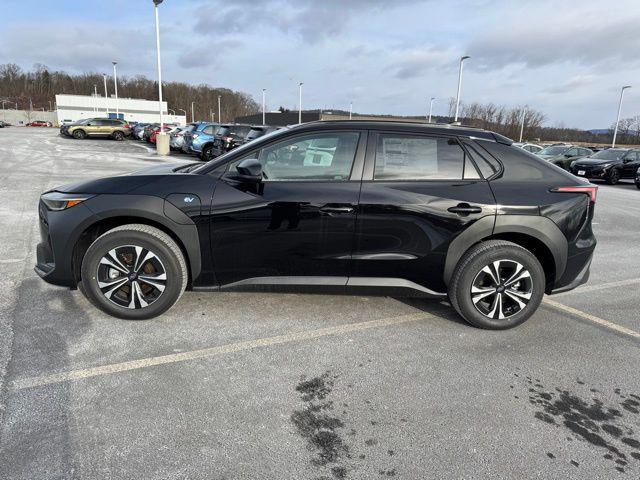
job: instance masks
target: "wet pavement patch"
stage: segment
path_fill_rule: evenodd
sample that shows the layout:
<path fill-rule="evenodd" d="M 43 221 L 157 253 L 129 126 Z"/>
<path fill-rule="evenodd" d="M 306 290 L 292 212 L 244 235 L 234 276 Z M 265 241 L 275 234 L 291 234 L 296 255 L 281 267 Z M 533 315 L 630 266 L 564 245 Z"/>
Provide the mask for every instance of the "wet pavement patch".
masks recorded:
<path fill-rule="evenodd" d="M 617 404 L 608 404 L 598 396 L 602 391 L 594 388 L 589 389 L 590 397 L 586 399 L 574 392 L 559 388 L 546 389 L 537 378 L 526 377 L 530 404 L 538 409 L 533 413 L 535 418 L 550 425 L 563 429 L 567 440 L 581 440 L 603 450 L 603 458 L 611 462 L 613 468 L 622 474 L 631 467 L 640 467 L 636 460 L 640 460 L 640 442 L 634 430 L 640 420 L 640 397 L 635 394 L 625 394 L 618 388 L 614 389 L 614 393 L 619 399 Z M 578 461 L 570 458 L 570 463 L 576 467 L 580 465 Z M 552 452 L 546 452 L 547 456 L 551 459 L 557 458 Z M 585 381 L 577 380 L 579 386 L 585 385 Z M 567 429 L 571 434 L 566 436 Z"/>

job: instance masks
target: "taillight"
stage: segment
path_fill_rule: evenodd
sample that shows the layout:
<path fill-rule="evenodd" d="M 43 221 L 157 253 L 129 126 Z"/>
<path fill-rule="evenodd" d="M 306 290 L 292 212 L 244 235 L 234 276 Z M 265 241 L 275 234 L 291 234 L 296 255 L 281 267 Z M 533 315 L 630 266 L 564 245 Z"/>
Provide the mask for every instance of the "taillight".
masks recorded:
<path fill-rule="evenodd" d="M 554 188 L 550 191 L 561 193 L 581 193 L 589 195 L 592 203 L 596 202 L 598 187 L 594 185 L 587 186 L 581 186 L 559 187 Z"/>
<path fill-rule="evenodd" d="M 129 124 L 125 124 L 123 127 L 123 128 L 128 129 L 130 129 L 130 125 Z"/>

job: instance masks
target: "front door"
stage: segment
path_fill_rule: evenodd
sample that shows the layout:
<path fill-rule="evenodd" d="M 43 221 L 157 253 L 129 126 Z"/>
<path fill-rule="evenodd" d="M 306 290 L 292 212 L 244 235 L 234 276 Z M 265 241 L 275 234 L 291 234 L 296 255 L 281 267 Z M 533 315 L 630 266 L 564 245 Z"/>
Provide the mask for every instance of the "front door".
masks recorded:
<path fill-rule="evenodd" d="M 442 136 L 381 132 L 370 136 L 361 194 L 356 230 L 356 246 L 353 256 L 353 277 L 391 277 L 409 280 L 437 292 L 445 291 L 443 274 L 448 247 L 453 239 L 480 218 L 495 215 L 495 200 L 487 181 L 481 177 L 470 156 L 456 139 Z"/>
<path fill-rule="evenodd" d="M 635 178 L 636 172 L 640 166 L 640 158 L 639 152 L 635 151 L 629 151 L 623 159 L 622 170 L 622 178 Z"/>
<path fill-rule="evenodd" d="M 281 137 L 259 149 L 248 153 L 228 164 L 228 173 L 221 178 L 214 194 L 211 216 L 212 253 L 217 281 L 220 285 L 261 277 L 325 277 L 323 284 L 335 277 L 336 284 L 344 284 L 348 275 L 354 238 L 355 222 L 366 143 L 366 131 L 326 131 Z M 263 167 L 263 180 L 258 184 L 249 184 L 232 179 L 237 163 L 246 158 L 258 158 Z"/>

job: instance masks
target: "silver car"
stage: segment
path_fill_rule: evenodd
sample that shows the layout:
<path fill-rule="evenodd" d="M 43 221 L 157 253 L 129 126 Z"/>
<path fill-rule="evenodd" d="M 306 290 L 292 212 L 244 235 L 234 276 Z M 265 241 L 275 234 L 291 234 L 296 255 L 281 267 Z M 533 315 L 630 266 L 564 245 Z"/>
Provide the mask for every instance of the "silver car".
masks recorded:
<path fill-rule="evenodd" d="M 180 128 L 170 133 L 170 148 L 174 150 L 181 150 L 184 143 L 184 134 L 193 130 L 195 126 L 194 124 L 189 124 L 184 127 L 180 127 Z"/>

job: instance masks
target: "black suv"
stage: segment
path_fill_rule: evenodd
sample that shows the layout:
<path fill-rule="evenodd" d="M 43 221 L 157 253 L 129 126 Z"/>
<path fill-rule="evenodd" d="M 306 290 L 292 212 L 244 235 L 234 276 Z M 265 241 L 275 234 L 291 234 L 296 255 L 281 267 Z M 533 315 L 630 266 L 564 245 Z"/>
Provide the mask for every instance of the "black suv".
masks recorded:
<path fill-rule="evenodd" d="M 596 241 L 591 228 L 597 187 L 515 146 L 510 140 L 492 132 L 463 127 L 360 121 L 332 121 L 303 124 L 258 139 L 205 164 L 182 166 L 158 165 L 131 175 L 111 177 L 60 187 L 43 194 L 38 207 L 42 242 L 38 245 L 36 272 L 48 282 L 73 288 L 80 284 L 89 301 L 109 314 L 128 319 L 151 318 L 164 312 L 176 302 L 186 288 L 197 290 L 305 289 L 338 292 L 350 290 L 449 299 L 457 312 L 473 325 L 493 329 L 509 328 L 524 322 L 538 307 L 544 294 L 569 290 L 587 281 Z"/>
<path fill-rule="evenodd" d="M 251 132 L 252 128 L 250 125 L 241 125 L 231 124 L 229 125 L 220 125 L 216 131 L 212 149 L 210 149 L 208 153 L 203 152 L 204 160 L 210 160 L 223 154 L 235 148 L 243 143 L 246 136 Z"/>
<path fill-rule="evenodd" d="M 634 179 L 637 171 L 640 166 L 640 150 L 611 148 L 596 153 L 587 158 L 580 159 L 576 160 L 571 163 L 570 171 L 575 175 L 587 178 L 604 180 L 609 184 L 613 185 L 617 184 L 619 180 L 625 178 Z"/>

